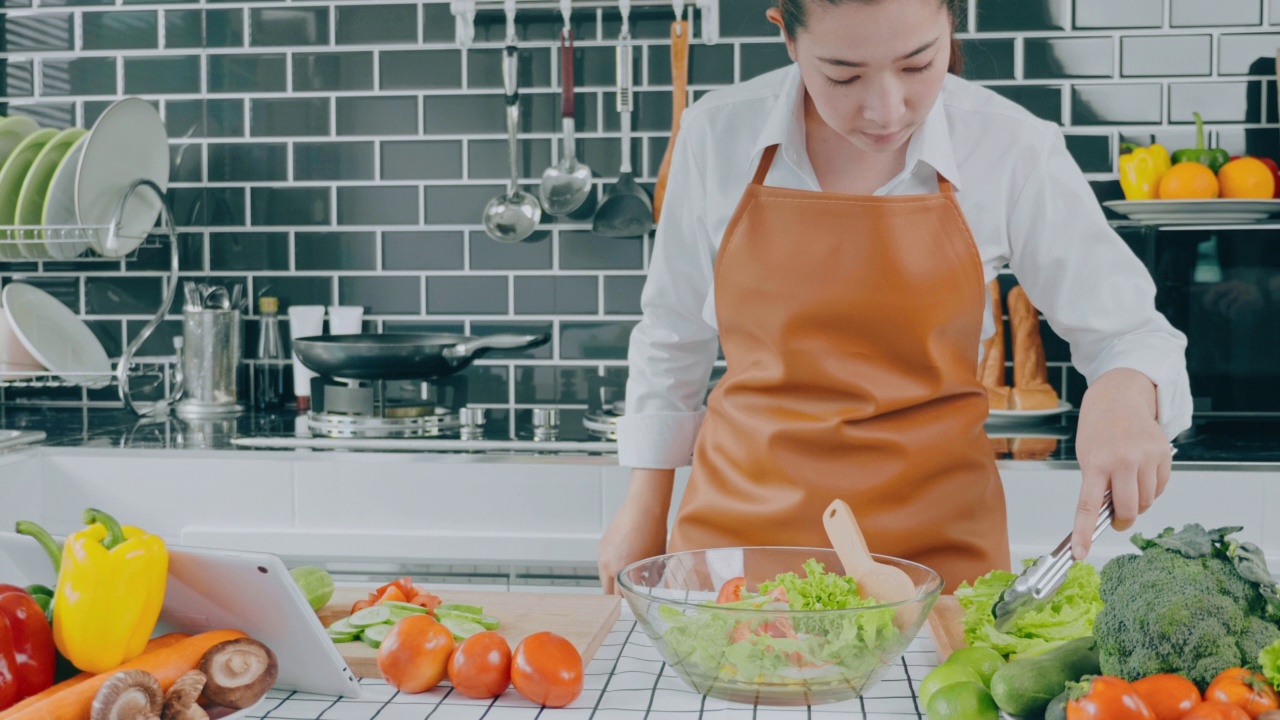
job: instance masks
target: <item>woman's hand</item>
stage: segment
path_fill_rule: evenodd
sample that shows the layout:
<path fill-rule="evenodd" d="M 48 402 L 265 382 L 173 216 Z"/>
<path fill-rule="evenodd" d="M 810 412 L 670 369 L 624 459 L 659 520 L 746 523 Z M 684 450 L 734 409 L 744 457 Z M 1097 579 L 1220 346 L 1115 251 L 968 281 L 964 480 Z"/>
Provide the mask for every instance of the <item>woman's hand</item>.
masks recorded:
<path fill-rule="evenodd" d="M 1146 511 L 1164 490 L 1170 477 L 1171 454 L 1168 440 L 1156 420 L 1157 406 L 1155 386 L 1144 374 L 1132 369 L 1118 368 L 1102 374 L 1090 387 L 1083 399 L 1076 441 L 1076 450 L 1083 477 L 1072 540 L 1073 555 L 1078 561 L 1088 555 L 1105 491 L 1111 489 L 1114 509 L 1113 529 L 1121 531 L 1131 528 L 1138 515 Z"/>
<path fill-rule="evenodd" d="M 599 543 L 597 563 L 601 584 L 606 594 L 620 594 L 614 578 L 621 569 L 634 562 L 666 553 L 667 519 L 674 482 L 674 470 L 634 469 L 631 474 L 630 485 L 626 499 L 608 526 Z"/>

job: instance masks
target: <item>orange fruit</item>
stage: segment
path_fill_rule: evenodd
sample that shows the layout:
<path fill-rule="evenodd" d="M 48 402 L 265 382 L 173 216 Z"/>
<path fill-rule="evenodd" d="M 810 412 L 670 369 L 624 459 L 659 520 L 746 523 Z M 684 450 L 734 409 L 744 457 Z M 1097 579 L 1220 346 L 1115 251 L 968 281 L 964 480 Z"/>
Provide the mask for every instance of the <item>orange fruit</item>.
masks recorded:
<path fill-rule="evenodd" d="M 1275 189 L 1275 180 L 1268 167 L 1255 157 L 1241 157 L 1230 161 L 1219 169 L 1218 176 L 1221 197 L 1236 199 L 1269 199 L 1273 197 Z"/>
<path fill-rule="evenodd" d="M 1207 166 L 1194 162 L 1182 162 L 1175 165 L 1163 175 L 1159 183 L 1158 193 L 1159 199 L 1210 199 L 1217 198 L 1219 194 L 1219 180 Z"/>

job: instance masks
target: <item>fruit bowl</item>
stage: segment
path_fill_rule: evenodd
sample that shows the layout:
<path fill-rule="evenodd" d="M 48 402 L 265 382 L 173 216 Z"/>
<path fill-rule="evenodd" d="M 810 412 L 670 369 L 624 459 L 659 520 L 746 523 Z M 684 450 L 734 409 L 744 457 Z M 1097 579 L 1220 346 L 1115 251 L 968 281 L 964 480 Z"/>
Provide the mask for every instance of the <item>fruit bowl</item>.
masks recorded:
<path fill-rule="evenodd" d="M 844 574 L 844 568 L 832 549 L 783 547 L 734 547 L 672 553 L 636 562 L 620 571 L 617 583 L 642 628 L 677 675 L 699 694 L 731 701 L 765 705 L 807 705 L 837 702 L 861 696 L 897 664 L 927 618 L 944 584 L 937 572 L 908 560 L 876 555 L 876 559 L 905 571 L 916 587 L 916 595 L 904 602 L 838 609 L 789 609 L 821 595 L 795 592 L 798 597 L 783 603 L 777 596 L 762 595 L 754 600 L 769 600 L 757 609 L 715 603 L 721 587 L 732 578 L 742 577 L 749 595 L 784 572 L 806 578 L 805 563 L 814 559 L 829 573 Z M 839 582 L 823 585 L 838 596 Z"/>

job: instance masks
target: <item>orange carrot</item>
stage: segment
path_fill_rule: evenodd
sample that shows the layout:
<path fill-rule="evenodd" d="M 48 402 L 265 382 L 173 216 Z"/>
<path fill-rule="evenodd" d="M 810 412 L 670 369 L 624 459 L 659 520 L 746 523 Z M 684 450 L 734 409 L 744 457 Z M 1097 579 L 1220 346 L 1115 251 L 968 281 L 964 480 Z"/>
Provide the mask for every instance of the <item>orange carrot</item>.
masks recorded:
<path fill-rule="evenodd" d="M 92 673 L 82 672 L 37 694 L 27 698 L 3 711 L 0 711 L 0 720 L 7 720 L 25 709 L 59 693 L 94 677 Z M 176 632 L 150 639 L 143 654 L 171 646 L 191 636 L 184 633 Z"/>
<path fill-rule="evenodd" d="M 4 720 L 82 720 L 89 717 L 94 697 L 105 682 L 118 672 L 135 669 L 146 671 L 155 676 L 166 693 L 182 674 L 196 667 L 206 651 L 221 642 L 246 636 L 236 630 L 214 630 L 183 639 L 174 644 L 142 655 L 110 671 L 94 675 L 18 712 Z"/>

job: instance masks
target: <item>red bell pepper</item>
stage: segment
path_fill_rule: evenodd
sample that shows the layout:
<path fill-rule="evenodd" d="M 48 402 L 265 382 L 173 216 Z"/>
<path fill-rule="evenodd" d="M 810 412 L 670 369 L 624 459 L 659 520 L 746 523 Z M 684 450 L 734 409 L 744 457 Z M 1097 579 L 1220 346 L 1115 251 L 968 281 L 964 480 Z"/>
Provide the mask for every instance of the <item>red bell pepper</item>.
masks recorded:
<path fill-rule="evenodd" d="M 1271 173 L 1275 182 L 1275 191 L 1272 198 L 1280 198 L 1280 167 L 1275 160 L 1266 157 L 1252 156 L 1231 156 L 1231 161 L 1242 157 L 1253 157 L 1267 166 Z"/>
<path fill-rule="evenodd" d="M 10 585 L 0 585 L 0 709 L 45 690 L 53 685 L 57 656 L 51 627 L 44 612 L 31 595 L 24 590 Z M 13 697 L 7 705 L 5 701 L 4 678 L 7 672 L 2 668 L 7 664 Z"/>

